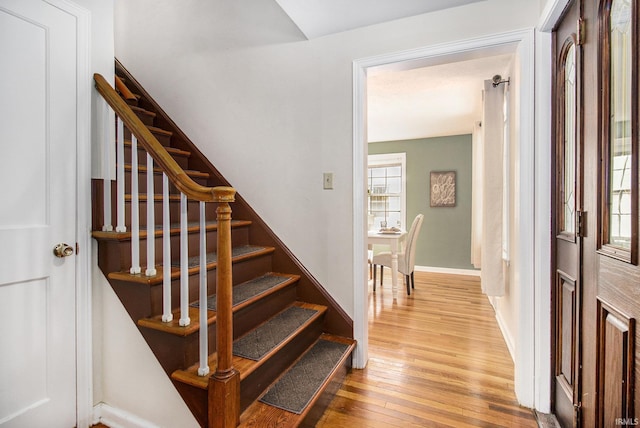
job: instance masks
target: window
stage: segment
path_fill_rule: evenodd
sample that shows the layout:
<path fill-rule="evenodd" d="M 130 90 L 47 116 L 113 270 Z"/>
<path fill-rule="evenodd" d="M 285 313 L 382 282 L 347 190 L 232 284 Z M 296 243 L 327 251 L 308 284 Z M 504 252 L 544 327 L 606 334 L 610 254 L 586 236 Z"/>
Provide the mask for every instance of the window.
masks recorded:
<path fill-rule="evenodd" d="M 564 47 L 564 55 L 561 79 L 562 96 L 564 100 L 561 108 L 561 116 L 564 126 L 560 126 L 559 130 L 562 134 L 561 166 L 563 184 L 560 192 L 561 200 L 559 206 L 559 223 L 561 236 L 574 241 L 576 229 L 576 133 L 576 105 L 576 78 L 575 45 L 571 39 Z"/>
<path fill-rule="evenodd" d="M 605 6 L 602 10 L 601 23 L 603 38 L 601 50 L 603 60 L 602 81 L 603 106 L 602 119 L 603 126 L 602 143 L 603 158 L 602 185 L 603 191 L 601 245 L 602 251 L 615 257 L 635 263 L 637 258 L 637 209 L 638 199 L 637 181 L 637 130 L 635 130 L 637 109 L 632 95 L 637 89 L 633 76 L 636 74 L 635 65 L 633 28 L 635 28 L 631 0 L 611 0 L 605 2 Z"/>
<path fill-rule="evenodd" d="M 394 153 L 390 154 L 368 155 L 368 203 L 369 229 L 375 229 L 385 226 L 406 228 L 406 153 Z"/>

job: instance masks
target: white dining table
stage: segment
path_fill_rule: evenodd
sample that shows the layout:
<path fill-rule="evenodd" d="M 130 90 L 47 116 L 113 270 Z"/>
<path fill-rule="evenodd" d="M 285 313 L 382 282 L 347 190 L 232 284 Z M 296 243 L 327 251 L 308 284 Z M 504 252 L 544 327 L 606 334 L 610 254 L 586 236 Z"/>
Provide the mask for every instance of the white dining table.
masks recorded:
<path fill-rule="evenodd" d="M 386 245 L 390 247 L 391 257 L 392 287 L 392 293 L 394 298 L 397 297 L 398 265 L 398 254 L 401 242 L 407 237 L 407 231 L 403 230 L 393 233 L 383 233 L 377 230 L 370 230 L 368 233 L 368 245 Z"/>

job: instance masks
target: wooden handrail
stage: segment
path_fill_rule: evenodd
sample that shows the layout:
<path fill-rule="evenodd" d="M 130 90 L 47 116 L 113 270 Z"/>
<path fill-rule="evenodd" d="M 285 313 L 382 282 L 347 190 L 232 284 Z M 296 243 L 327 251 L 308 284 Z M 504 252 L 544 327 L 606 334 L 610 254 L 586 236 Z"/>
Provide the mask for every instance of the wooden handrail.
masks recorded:
<path fill-rule="evenodd" d="M 114 89 L 101 75 L 96 73 L 94 77 L 96 89 L 159 167 L 165 173 L 169 180 L 186 198 L 203 202 L 215 202 L 219 204 L 217 210 L 217 256 L 216 279 L 216 347 L 218 360 L 216 371 L 209 379 L 209 426 L 217 428 L 230 428 L 238 425 L 240 410 L 240 374 L 233 366 L 232 342 L 233 344 L 232 277 L 231 208 L 229 203 L 235 201 L 236 190 L 227 186 L 206 187 L 195 183 L 178 164 L 122 98 L 134 96 L 120 79 L 116 78 L 116 85 L 122 97 Z M 206 274 L 200 285 L 201 293 L 207 293 Z M 204 232 L 204 204 L 200 204 L 201 208 L 201 227 Z M 200 343 L 201 349 L 207 349 L 206 340 Z M 206 262 L 203 255 L 200 268 L 203 269 Z M 201 321 L 200 328 L 207 329 L 206 322 Z M 208 374 L 208 367 L 203 368 L 203 375 Z M 148 171 L 152 171 L 152 166 L 148 164 Z M 203 233 L 200 242 L 205 242 Z M 201 311 L 207 310 L 203 304 Z M 200 251 L 206 251 L 203 245 Z M 206 353 L 204 359 L 206 365 Z"/>
<path fill-rule="evenodd" d="M 96 89 L 137 139 L 158 165 L 167 175 L 172 184 L 190 199 L 207 202 L 226 202 L 217 197 L 213 187 L 203 186 L 192 180 L 160 143 L 132 110 L 101 74 L 95 73 L 94 77 Z M 226 192 L 217 192 L 222 195 L 226 195 Z"/>

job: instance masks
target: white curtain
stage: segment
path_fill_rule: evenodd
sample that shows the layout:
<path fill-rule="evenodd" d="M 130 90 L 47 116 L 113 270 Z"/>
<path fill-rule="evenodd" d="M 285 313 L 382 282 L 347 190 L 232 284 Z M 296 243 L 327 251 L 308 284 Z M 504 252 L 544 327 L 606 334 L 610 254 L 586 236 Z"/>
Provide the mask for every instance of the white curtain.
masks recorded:
<path fill-rule="evenodd" d="M 482 291 L 489 296 L 504 296 L 505 288 L 503 253 L 503 219 L 504 161 L 503 145 L 504 135 L 504 93 L 505 83 L 493 88 L 492 80 L 486 80 L 484 84 L 483 101 L 482 137 L 483 147 L 483 166 L 482 205 L 481 260 L 482 266 L 481 277 Z"/>
<path fill-rule="evenodd" d="M 471 254 L 471 262 L 475 268 L 480 269 L 482 265 L 482 254 L 481 250 L 482 240 L 482 210 L 484 163 L 483 135 L 481 122 L 475 122 L 474 129 L 472 135 L 472 215 Z"/>

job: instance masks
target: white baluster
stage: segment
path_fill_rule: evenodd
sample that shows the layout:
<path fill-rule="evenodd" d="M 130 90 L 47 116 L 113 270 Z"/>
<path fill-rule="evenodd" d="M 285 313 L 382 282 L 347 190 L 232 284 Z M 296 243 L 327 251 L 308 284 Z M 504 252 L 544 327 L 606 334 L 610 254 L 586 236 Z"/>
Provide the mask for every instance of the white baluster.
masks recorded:
<path fill-rule="evenodd" d="M 155 276 L 157 272 L 155 265 L 155 212 L 154 171 L 154 166 L 153 159 L 149 153 L 147 153 L 147 267 L 145 271 L 145 276 Z"/>
<path fill-rule="evenodd" d="M 130 269 L 130 274 L 137 274 L 141 273 L 140 259 L 139 224 L 139 202 L 138 179 L 138 167 L 137 144 L 137 138 L 132 134 L 131 174 L 131 251 L 132 265 Z"/>
<path fill-rule="evenodd" d="M 126 232 L 125 217 L 125 171 L 124 148 L 124 124 L 121 118 L 117 118 L 117 140 L 116 163 L 117 195 L 116 201 L 117 207 L 117 219 L 116 232 Z"/>
<path fill-rule="evenodd" d="M 169 322 L 173 320 L 173 315 L 171 311 L 171 252 L 170 248 L 171 244 L 170 228 L 169 191 L 169 181 L 167 175 L 163 172 L 163 313 L 162 318 L 163 322 Z"/>
<path fill-rule="evenodd" d="M 206 231 L 205 208 L 205 202 L 199 202 L 200 212 L 200 261 L 199 284 L 199 322 L 200 326 L 199 335 L 199 342 L 200 366 L 198 369 L 198 376 L 205 376 L 209 373 L 208 358 L 208 335 L 207 312 L 207 297 L 208 293 L 207 286 L 206 246 Z"/>
<path fill-rule="evenodd" d="M 110 140 L 110 118 L 110 107 L 104 102 L 104 130 L 103 177 L 103 194 L 104 198 L 103 203 L 103 222 L 102 231 L 113 231 L 111 209 L 112 211 L 111 196 L 111 170 L 111 157 L 112 143 Z"/>
<path fill-rule="evenodd" d="M 187 197 L 182 193 L 180 195 L 180 315 L 179 326 L 186 326 L 190 324 L 190 320 L 188 312 L 189 298 L 188 249 L 187 211 Z"/>

